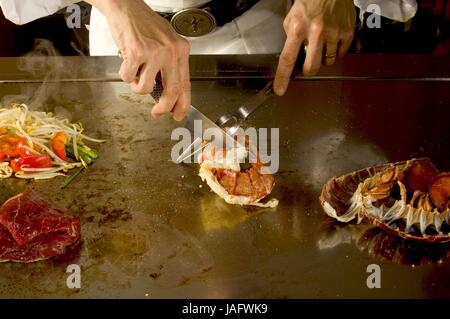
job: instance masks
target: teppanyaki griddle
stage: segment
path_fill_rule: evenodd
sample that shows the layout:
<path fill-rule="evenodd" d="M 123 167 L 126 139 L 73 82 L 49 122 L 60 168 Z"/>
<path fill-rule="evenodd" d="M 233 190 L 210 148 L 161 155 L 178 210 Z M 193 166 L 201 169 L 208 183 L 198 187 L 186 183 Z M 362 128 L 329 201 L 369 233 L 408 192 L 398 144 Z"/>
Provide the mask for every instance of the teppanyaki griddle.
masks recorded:
<path fill-rule="evenodd" d="M 375 164 L 425 156 L 429 156 L 442 171 L 450 170 L 449 156 L 450 134 L 448 127 L 450 95 L 447 71 L 450 59 L 419 56 L 348 56 L 332 69 L 324 69 L 321 75 L 337 77 L 312 81 L 293 81 L 285 97 L 272 99 L 248 120 L 257 128 L 280 128 L 280 169 L 276 177 L 277 184 L 272 196 L 281 200 L 277 209 L 254 209 L 227 205 L 201 182 L 195 165 L 176 165 L 170 161 L 171 131 L 179 125 L 168 116 L 157 120 L 150 118 L 151 97 L 132 95 L 126 85 L 112 78 L 119 62 L 114 58 L 70 58 L 44 58 L 43 71 L 29 61 L 18 70 L 16 59 L 0 59 L 0 97 L 4 103 L 27 101 L 33 109 L 49 111 L 83 124 L 88 134 L 109 141 L 100 147 L 100 159 L 65 190 L 59 189 L 63 179 L 27 182 L 11 179 L 1 181 L 0 199 L 3 200 L 27 187 L 33 187 L 81 216 L 83 244 L 63 258 L 30 264 L 0 263 L 0 297 L 57 297 L 80 298 L 103 297 L 170 298 L 253 298 L 450 297 L 450 269 L 446 259 L 447 247 L 413 249 L 402 263 L 386 254 L 361 249 L 361 235 L 366 229 L 355 226 L 346 229 L 331 223 L 322 211 L 318 199 L 322 185 L 331 177 Z M 259 90 L 273 74 L 275 57 L 253 57 L 255 68 L 251 67 L 252 57 L 210 57 L 192 57 L 193 80 L 209 66 L 210 74 L 193 81 L 193 103 L 212 118 L 237 105 Z M 382 270 L 382 289 L 369 289 L 366 284 L 369 264 L 379 264 Z M 68 289 L 66 267 L 73 263 L 81 266 L 81 289 Z M 228 76 L 216 70 L 235 70 Z M 339 81 L 339 76 L 359 76 Z"/>

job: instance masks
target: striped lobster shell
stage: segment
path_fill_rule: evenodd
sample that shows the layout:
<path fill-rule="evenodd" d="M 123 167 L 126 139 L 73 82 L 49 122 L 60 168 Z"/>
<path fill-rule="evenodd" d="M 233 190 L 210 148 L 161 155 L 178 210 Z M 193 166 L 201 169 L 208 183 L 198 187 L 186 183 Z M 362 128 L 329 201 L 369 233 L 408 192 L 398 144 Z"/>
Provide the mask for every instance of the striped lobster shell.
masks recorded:
<path fill-rule="evenodd" d="M 402 162 L 379 165 L 347 174 L 340 177 L 329 180 L 323 187 L 320 199 L 321 204 L 326 214 L 340 222 L 347 223 L 353 221 L 359 223 L 366 221 L 384 230 L 393 235 L 409 240 L 424 242 L 450 242 L 450 209 L 448 202 L 439 208 L 434 205 L 427 192 L 417 190 L 412 193 L 405 184 L 409 173 L 414 167 L 431 167 L 434 171 L 435 169 L 429 158 L 421 158 Z M 448 183 L 448 174 L 442 174 Z"/>

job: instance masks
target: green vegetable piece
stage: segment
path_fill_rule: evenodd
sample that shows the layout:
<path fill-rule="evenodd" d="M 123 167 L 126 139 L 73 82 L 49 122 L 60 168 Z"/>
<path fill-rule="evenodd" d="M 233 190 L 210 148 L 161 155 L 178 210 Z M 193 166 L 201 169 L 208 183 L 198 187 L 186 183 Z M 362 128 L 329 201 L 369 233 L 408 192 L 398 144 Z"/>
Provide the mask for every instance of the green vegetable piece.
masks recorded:
<path fill-rule="evenodd" d="M 66 151 L 67 155 L 73 159 L 75 159 L 74 151 L 72 146 L 66 145 Z"/>
<path fill-rule="evenodd" d="M 91 157 L 84 155 L 86 154 L 81 154 L 80 157 L 88 166 L 90 164 L 94 161 L 91 158 Z"/>
<path fill-rule="evenodd" d="M 95 151 L 91 149 L 87 149 L 79 145 L 78 146 L 78 154 L 80 158 L 82 158 L 85 163 L 88 164 L 92 163 L 94 160 L 98 158 L 98 153 Z M 67 145 L 66 148 L 66 152 L 69 157 L 75 160 L 76 160 L 73 147 L 71 145 Z"/>
<path fill-rule="evenodd" d="M 79 146 L 78 149 L 79 153 L 86 155 L 93 159 L 99 158 L 98 157 L 98 153 L 91 149 L 87 149 L 84 147 Z"/>
<path fill-rule="evenodd" d="M 85 168 L 83 167 L 76 169 L 71 175 L 68 176 L 61 187 L 63 189 L 67 187 L 83 170 Z"/>

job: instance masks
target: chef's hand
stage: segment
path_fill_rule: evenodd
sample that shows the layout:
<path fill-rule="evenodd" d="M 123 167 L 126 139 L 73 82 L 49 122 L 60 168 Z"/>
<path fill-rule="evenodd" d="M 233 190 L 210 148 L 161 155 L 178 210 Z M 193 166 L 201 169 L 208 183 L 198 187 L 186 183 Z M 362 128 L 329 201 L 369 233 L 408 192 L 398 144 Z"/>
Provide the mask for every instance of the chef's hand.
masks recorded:
<path fill-rule="evenodd" d="M 277 95 L 282 95 L 286 92 L 293 69 L 302 44 L 307 48 L 306 59 L 303 68 L 303 74 L 309 76 L 314 75 L 319 71 L 322 61 L 327 65 L 333 65 L 337 57 L 343 57 L 351 44 L 354 34 L 356 15 L 353 0 L 295 0 L 293 5 L 284 22 L 284 27 L 287 37 L 285 45 L 280 56 L 274 84 L 274 89 Z"/>
<path fill-rule="evenodd" d="M 179 36 L 167 21 L 156 13 L 142 0 L 88 0 L 88 2 L 95 6 L 106 16 L 115 42 L 121 53 L 123 61 L 119 73 L 124 82 L 130 83 L 132 91 L 139 94 L 146 94 L 151 93 L 157 73 L 161 71 L 162 80 L 164 89 L 163 94 L 159 101 L 152 109 L 152 116 L 158 116 L 172 111 L 174 119 L 180 121 L 184 118 L 191 102 L 191 93 L 189 69 L 189 59 L 190 47 L 188 41 Z"/>

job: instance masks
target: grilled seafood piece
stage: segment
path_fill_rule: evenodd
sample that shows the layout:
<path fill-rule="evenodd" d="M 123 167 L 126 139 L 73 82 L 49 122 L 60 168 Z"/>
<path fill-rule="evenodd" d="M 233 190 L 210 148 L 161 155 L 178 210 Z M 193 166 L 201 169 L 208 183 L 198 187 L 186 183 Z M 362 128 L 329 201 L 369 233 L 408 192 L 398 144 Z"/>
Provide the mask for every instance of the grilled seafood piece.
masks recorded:
<path fill-rule="evenodd" d="M 450 209 L 450 173 L 444 173 L 446 174 L 441 174 L 435 177 L 432 182 L 429 188 L 429 192 L 431 199 L 435 206 L 439 208 L 442 211 Z"/>
<path fill-rule="evenodd" d="M 200 169 L 199 174 L 203 181 L 206 181 L 210 188 L 221 197 L 229 204 L 248 205 L 263 207 L 276 207 L 279 201 L 273 198 L 266 203 L 259 202 L 272 192 L 275 184 L 274 177 L 268 174 L 263 174 L 259 171 L 264 165 L 258 161 L 246 167 L 243 165 L 248 152 L 245 147 L 237 147 L 229 150 L 223 149 L 219 149 L 213 144 L 209 144 L 199 156 Z"/>
<path fill-rule="evenodd" d="M 337 178 L 333 178 L 324 185 L 320 198 L 323 209 L 332 218 L 345 223 L 356 220 L 358 224 L 365 220 L 382 229 L 394 235 L 410 240 L 429 242 L 450 242 L 449 173 L 440 174 L 428 158 L 422 158 L 391 164 L 381 165 L 354 172 Z"/>

